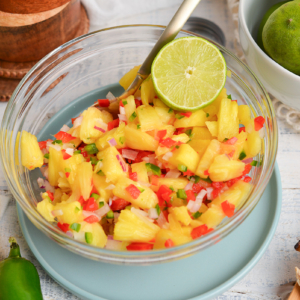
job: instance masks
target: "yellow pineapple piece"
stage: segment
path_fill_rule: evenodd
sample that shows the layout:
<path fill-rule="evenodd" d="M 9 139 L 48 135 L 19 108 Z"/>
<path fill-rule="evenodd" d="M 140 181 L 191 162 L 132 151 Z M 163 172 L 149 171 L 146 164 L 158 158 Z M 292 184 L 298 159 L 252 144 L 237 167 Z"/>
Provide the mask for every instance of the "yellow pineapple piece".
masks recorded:
<path fill-rule="evenodd" d="M 186 201 L 182 199 L 178 198 L 177 197 L 176 193 L 172 193 L 174 194 L 171 194 L 171 198 L 173 199 L 172 204 L 173 207 L 180 207 L 186 204 Z"/>
<path fill-rule="evenodd" d="M 245 130 L 247 133 L 251 133 L 253 132 L 255 127 L 254 126 L 254 119 L 250 119 L 245 125 Z"/>
<path fill-rule="evenodd" d="M 221 143 L 217 140 L 211 140 L 211 141 L 203 155 L 200 160 L 197 168 L 195 172 L 195 174 L 203 178 L 207 178 L 209 176 L 204 174 L 204 173 L 207 169 L 208 170 L 215 157 L 220 153 L 221 149 Z"/>
<path fill-rule="evenodd" d="M 118 151 L 115 147 L 110 147 L 98 152 L 97 157 L 100 161 L 101 159 L 103 165 L 101 169 L 102 171 L 105 175 L 108 181 L 115 183 L 117 182 L 119 177 L 122 176 L 127 176 L 127 171 L 125 173 L 122 168 L 122 167 L 118 158 L 123 161 L 123 165 L 128 171 L 128 169 L 127 165 Z"/>
<path fill-rule="evenodd" d="M 252 190 L 253 186 L 253 184 L 244 182 L 245 181 L 240 180 L 239 181 L 235 183 L 232 187 L 233 189 L 237 189 L 241 190 L 241 193 L 239 198 L 233 204 L 235 205 L 236 209 L 239 209 L 244 203 L 247 200 L 251 190 Z"/>
<path fill-rule="evenodd" d="M 182 227 L 178 220 L 176 219 L 174 215 L 170 214 L 168 215 L 169 229 L 173 231 L 178 231 L 182 232 Z"/>
<path fill-rule="evenodd" d="M 197 152 L 200 158 L 202 157 L 205 152 L 211 141 L 212 140 L 197 139 L 193 139 L 187 144 L 189 145 Z"/>
<path fill-rule="evenodd" d="M 217 113 L 218 113 L 221 101 L 223 98 L 227 98 L 227 92 L 225 88 L 224 87 L 218 96 L 211 104 L 207 106 L 203 109 L 205 113 L 208 113 L 210 117 L 213 116 L 217 115 Z"/>
<path fill-rule="evenodd" d="M 202 223 L 204 222 L 202 222 L 198 220 L 192 220 L 190 224 L 191 227 L 194 228 L 198 227 L 204 224 Z"/>
<path fill-rule="evenodd" d="M 244 147 L 244 145 L 247 139 L 247 133 L 242 131 L 242 132 L 237 135 L 237 137 L 238 141 L 234 144 L 235 150 L 234 154 L 232 158 L 235 160 L 237 160 Z"/>
<path fill-rule="evenodd" d="M 218 140 L 222 142 L 225 138 L 229 139 L 233 137 L 238 135 L 239 131 L 238 105 L 235 101 L 231 101 L 230 99 L 222 99 L 221 101 L 220 108 L 218 114 Z"/>
<path fill-rule="evenodd" d="M 90 195 L 92 188 L 92 180 L 93 170 L 92 166 L 90 162 L 83 162 L 77 166 L 76 182 L 78 185 L 80 189 L 80 192 L 83 198 L 86 200 L 90 197 Z"/>
<path fill-rule="evenodd" d="M 68 181 L 66 177 L 64 175 L 63 177 L 59 177 L 58 180 L 58 187 L 61 188 L 64 193 L 68 193 L 71 192 L 71 186 Z"/>
<path fill-rule="evenodd" d="M 174 120 L 175 116 L 174 111 L 168 108 L 156 106 L 154 108 L 156 112 L 159 117 L 160 121 L 165 124 L 169 124 L 170 122 L 170 121 Z"/>
<path fill-rule="evenodd" d="M 113 137 L 117 143 L 116 147 L 117 149 L 126 147 L 125 146 L 125 130 L 124 132 L 125 127 L 125 123 L 123 122 L 121 122 L 119 126 L 120 127 L 118 127 L 106 132 L 96 140 L 95 144 L 99 151 L 103 150 L 111 146 L 110 145 L 107 141 L 111 140 Z"/>
<path fill-rule="evenodd" d="M 37 207 L 38 212 L 48 221 L 50 222 L 54 222 L 54 217 L 51 212 L 54 210 L 54 206 L 53 205 L 49 199 L 49 198 L 47 199 L 43 199 L 42 201 L 38 202 Z"/>
<path fill-rule="evenodd" d="M 48 169 L 49 183 L 53 186 L 57 186 L 58 184 L 58 180 L 60 176 L 59 174 L 60 172 L 64 172 L 63 165 L 64 164 L 62 156 L 62 152 L 50 147 L 49 150 L 49 156 Z"/>
<path fill-rule="evenodd" d="M 81 204 L 77 201 L 69 203 L 67 202 L 63 202 L 59 203 L 54 206 L 54 210 L 60 210 L 64 213 L 61 215 L 57 216 L 58 221 L 61 223 L 67 223 L 69 224 L 82 222 L 84 218 L 82 214 Z"/>
<path fill-rule="evenodd" d="M 155 152 L 155 153 L 159 160 L 159 157 L 163 156 L 164 154 L 170 151 L 170 148 L 166 147 L 158 146 Z"/>
<path fill-rule="evenodd" d="M 211 140 L 213 139 L 212 135 L 208 129 L 209 128 L 203 127 L 195 127 L 192 129 L 192 133 L 191 138 L 193 140 Z"/>
<path fill-rule="evenodd" d="M 167 108 L 169 109 L 167 105 L 166 105 L 158 98 L 154 98 L 153 101 L 154 106 L 157 107 Z"/>
<path fill-rule="evenodd" d="M 187 236 L 184 232 L 177 231 L 165 229 L 160 229 L 157 234 L 156 236 L 154 245 L 153 249 L 164 249 L 166 240 L 171 239 L 176 247 L 177 246 L 190 242 L 192 240 L 191 236 Z"/>
<path fill-rule="evenodd" d="M 141 218 L 129 210 L 122 210 L 119 217 L 114 229 L 114 239 L 116 240 L 132 242 L 147 242 L 155 238 L 156 234 L 160 229 L 159 227 L 145 218 Z"/>
<path fill-rule="evenodd" d="M 158 141 L 148 134 L 140 130 L 127 126 L 125 126 L 125 131 L 124 129 L 125 134 L 125 138 L 126 144 L 129 148 L 140 150 L 142 150 L 155 151 L 158 145 Z"/>
<path fill-rule="evenodd" d="M 101 112 L 102 116 L 101 117 L 104 123 L 108 123 L 112 121 L 113 121 L 113 117 L 112 114 L 105 110 L 102 110 Z"/>
<path fill-rule="evenodd" d="M 162 130 L 166 130 L 167 132 L 164 138 L 171 137 L 172 137 L 175 131 L 176 130 L 174 126 L 170 125 L 169 125 L 163 124 L 165 125 L 160 126 L 159 131 Z"/>
<path fill-rule="evenodd" d="M 154 208 L 158 202 L 158 200 L 156 194 L 148 187 L 146 187 L 141 185 L 137 182 L 131 180 L 131 179 L 124 177 L 120 177 L 113 190 L 113 194 L 118 197 L 130 202 L 131 203 L 135 206 L 144 209 Z M 126 189 L 131 184 L 137 187 L 138 189 L 143 190 L 140 194 L 138 198 L 136 199 L 133 198 Z"/>
<path fill-rule="evenodd" d="M 75 139 L 70 141 L 71 144 L 75 145 L 75 148 L 77 148 L 81 143 L 82 142 L 80 138 L 80 132 L 81 126 L 79 126 L 75 128 L 74 127 L 70 128 L 71 129 L 67 132 L 70 134 L 74 137 L 75 137 Z"/>
<path fill-rule="evenodd" d="M 120 100 L 126 103 L 126 102 L 128 103 L 124 105 L 125 113 L 126 117 L 128 122 L 132 122 L 128 119 L 130 119 L 131 115 L 135 112 L 136 106 L 134 98 L 134 96 L 130 95 L 132 96 L 130 96 L 123 100 Z M 134 122 L 137 120 L 135 119 L 132 121 Z"/>
<path fill-rule="evenodd" d="M 84 162 L 84 158 L 82 154 L 78 154 L 74 155 L 67 160 L 63 160 L 63 165 L 64 173 L 69 172 L 70 174 L 67 180 L 70 184 L 70 185 L 74 184 L 75 179 L 76 175 L 77 166 L 81 163 Z"/>
<path fill-rule="evenodd" d="M 90 224 L 86 222 L 82 222 L 80 231 L 93 233 L 92 234 L 92 236 L 90 244 L 94 246 L 96 246 L 102 248 L 106 245 L 107 241 L 107 237 L 102 227 L 99 223 L 94 223 Z"/>
<path fill-rule="evenodd" d="M 248 105 L 239 105 L 238 108 L 238 113 L 239 123 L 244 125 L 245 126 L 251 119 L 251 113 L 250 109 Z"/>
<path fill-rule="evenodd" d="M 94 187 L 95 187 L 98 192 L 99 196 L 100 194 L 99 202 L 103 202 L 101 201 L 108 202 L 109 200 L 109 198 L 113 197 L 113 195 L 112 190 L 107 189 L 105 188 L 111 184 L 111 183 L 106 182 L 106 178 L 105 176 L 101 176 L 97 174 L 93 173 L 92 178 Z"/>
<path fill-rule="evenodd" d="M 139 69 L 141 65 L 133 67 L 129 72 L 128 72 L 120 79 L 119 83 L 126 91 L 128 87 L 129 87 L 135 78 Z"/>
<path fill-rule="evenodd" d="M 216 205 L 212 204 L 210 208 L 205 212 L 203 213 L 199 219 L 200 222 L 202 222 L 207 225 L 208 228 L 214 228 L 221 223 L 225 215 L 221 207 Z"/>
<path fill-rule="evenodd" d="M 141 128 L 142 131 L 152 131 L 150 130 L 160 129 L 161 125 L 162 125 L 158 115 L 156 112 L 155 108 L 149 105 L 142 105 L 137 108 L 137 114 Z"/>
<path fill-rule="evenodd" d="M 184 128 L 198 126 L 205 126 L 205 122 L 207 121 L 206 114 L 203 110 L 200 109 L 192 113 L 193 114 L 189 117 L 185 117 L 180 119 L 176 119 L 175 123 L 174 124 L 175 128 Z"/>
<path fill-rule="evenodd" d="M 190 224 L 192 220 L 189 214 L 186 206 L 182 206 L 180 207 L 174 207 L 171 212 L 171 213 L 175 218 L 175 219 L 183 224 L 183 225 L 188 226 Z"/>
<path fill-rule="evenodd" d="M 152 103 L 154 98 L 156 95 L 151 75 L 149 75 L 147 79 L 143 81 L 143 82 L 141 85 L 141 93 L 142 103 L 145 105 L 149 105 L 149 103 Z"/>
<path fill-rule="evenodd" d="M 182 133 L 178 135 L 174 135 L 170 138 L 173 140 L 177 142 L 179 141 L 183 143 L 187 143 L 190 139 L 188 135 L 184 133 Z"/>
<path fill-rule="evenodd" d="M 209 169 L 209 175 L 211 180 L 217 182 L 227 181 L 234 178 L 241 176 L 245 168 L 245 164 L 243 162 L 230 159 L 224 154 L 215 157 L 215 158 Z"/>
<path fill-rule="evenodd" d="M 179 146 L 179 149 L 176 149 L 173 153 L 172 157 L 167 161 L 177 167 L 179 166 L 177 165 L 182 165 L 186 166 L 189 171 L 195 172 L 196 169 L 200 158 L 196 151 L 188 144 L 183 144 Z"/>
<path fill-rule="evenodd" d="M 256 131 L 252 131 L 254 132 L 249 133 L 247 139 L 247 140 L 244 145 L 244 149 L 248 159 L 249 158 L 256 156 L 261 150 L 262 148 L 262 140 L 260 137 L 258 132 Z"/>
<path fill-rule="evenodd" d="M 189 181 L 188 180 L 186 177 L 181 176 L 177 178 L 169 178 L 163 177 L 165 178 L 158 178 L 158 187 L 162 185 L 166 185 L 166 186 L 174 188 L 175 192 L 176 191 L 179 189 L 184 189 L 186 185 L 187 185 Z"/>
<path fill-rule="evenodd" d="M 90 107 L 82 113 L 83 118 L 82 121 L 80 131 L 80 139 L 85 142 L 83 143 L 89 144 L 94 143 L 98 137 L 99 138 L 103 133 L 93 127 L 97 126 L 99 127 L 99 124 L 97 120 L 99 120 L 103 122 L 102 115 L 101 111 L 98 109 L 94 107 Z"/>
<path fill-rule="evenodd" d="M 44 159 L 42 151 L 40 150 L 38 142 L 36 137 L 33 135 L 23 130 L 22 132 L 21 141 L 21 157 L 22 165 L 30 170 L 41 167 L 44 163 Z"/>
<path fill-rule="evenodd" d="M 54 205 L 61 202 L 62 201 L 61 199 L 63 195 L 64 194 L 60 188 L 56 188 L 54 194 L 54 200 L 52 201 L 53 205 Z"/>
<path fill-rule="evenodd" d="M 142 182 L 149 183 L 149 179 L 147 173 L 146 163 L 144 162 L 139 162 L 141 163 L 137 163 L 131 164 L 131 166 L 132 172 L 136 172 L 137 173 L 138 181 Z"/>
<path fill-rule="evenodd" d="M 205 123 L 212 137 L 217 137 L 218 135 L 218 122 L 216 121 L 209 121 L 205 122 Z"/>

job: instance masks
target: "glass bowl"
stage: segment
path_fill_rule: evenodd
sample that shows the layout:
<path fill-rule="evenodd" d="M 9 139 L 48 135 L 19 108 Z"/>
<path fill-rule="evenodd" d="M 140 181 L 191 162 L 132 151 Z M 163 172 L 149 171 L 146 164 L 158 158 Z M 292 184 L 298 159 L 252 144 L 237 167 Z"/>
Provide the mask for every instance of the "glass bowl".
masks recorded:
<path fill-rule="evenodd" d="M 105 29 L 82 36 L 71 41 L 54 50 L 34 66 L 19 84 L 8 103 L 2 122 L 0 135 L 1 157 L 8 185 L 14 197 L 32 223 L 45 234 L 62 246 L 85 257 L 109 263 L 143 265 L 174 260 L 188 256 L 213 245 L 224 238 L 244 220 L 257 204 L 268 183 L 273 170 L 277 149 L 277 140 L 278 136 L 276 120 L 272 104 L 266 91 L 260 82 L 250 69 L 233 54 L 221 46 L 213 42 L 220 50 L 224 56 L 230 73 L 225 86 L 230 94 L 241 104 L 248 104 L 251 108 L 253 117 L 260 115 L 266 118 L 264 129 L 263 149 L 256 159 L 261 161 L 260 167 L 256 168 L 251 174 L 254 187 L 251 191 L 247 200 L 239 210 L 232 218 L 224 220 L 213 232 L 191 242 L 183 245 L 162 250 L 134 252 L 123 252 L 97 248 L 74 240 L 47 221 L 39 214 L 36 208 L 36 203 L 40 200 L 40 192 L 36 180 L 40 176 L 39 169 L 30 172 L 19 164 L 20 158 L 20 142 L 17 133 L 25 130 L 38 136 L 49 119 L 73 101 L 95 90 L 118 82 L 121 77 L 134 66 L 141 64 L 163 31 L 164 26 L 140 25 L 131 25 Z M 61 118 L 56 121 L 57 131 L 68 120 Z M 187 31 L 181 31 L 178 36 L 181 37 L 197 35 Z M 81 111 L 92 103 L 87 102 L 81 103 Z"/>

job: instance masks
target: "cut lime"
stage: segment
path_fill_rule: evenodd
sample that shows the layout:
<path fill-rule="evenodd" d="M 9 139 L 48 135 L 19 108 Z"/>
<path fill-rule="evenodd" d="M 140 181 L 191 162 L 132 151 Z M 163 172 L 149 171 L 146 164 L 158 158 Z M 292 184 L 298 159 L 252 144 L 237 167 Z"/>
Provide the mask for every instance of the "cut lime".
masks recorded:
<path fill-rule="evenodd" d="M 153 83 L 157 94 L 164 103 L 177 110 L 188 111 L 193 111 L 201 108 L 209 104 L 214 101 L 221 91 L 225 84 L 227 71 L 225 59 L 217 47 L 206 40 L 198 37 L 186 37 L 176 39 L 164 46 L 157 55 L 153 62 L 151 71 Z"/>

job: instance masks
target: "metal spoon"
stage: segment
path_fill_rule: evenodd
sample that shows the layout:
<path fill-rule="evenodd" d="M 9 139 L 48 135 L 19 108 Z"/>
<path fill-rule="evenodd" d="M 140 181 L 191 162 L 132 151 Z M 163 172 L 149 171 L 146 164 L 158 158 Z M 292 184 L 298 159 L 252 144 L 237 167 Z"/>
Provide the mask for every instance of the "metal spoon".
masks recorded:
<path fill-rule="evenodd" d="M 134 94 L 138 89 L 144 80 L 148 77 L 151 72 L 151 66 L 154 59 L 158 53 L 164 46 L 175 38 L 186 22 L 194 10 L 201 0 L 184 0 L 179 8 L 169 23 L 145 60 L 141 66 L 139 70 L 135 79 L 128 88 L 121 96 L 117 97 L 117 100 L 125 99 L 129 96 Z M 113 111 L 118 100 L 110 105 L 109 110 Z M 97 102 L 93 105 L 97 107 Z"/>

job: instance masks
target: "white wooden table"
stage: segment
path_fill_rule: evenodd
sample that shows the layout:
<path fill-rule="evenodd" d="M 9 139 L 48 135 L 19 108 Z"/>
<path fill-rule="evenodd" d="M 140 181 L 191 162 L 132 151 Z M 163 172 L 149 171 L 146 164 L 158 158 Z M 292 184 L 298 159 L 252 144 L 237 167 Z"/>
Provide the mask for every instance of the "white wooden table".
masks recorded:
<path fill-rule="evenodd" d="M 300 134 L 295 132 L 283 121 L 279 119 L 279 146 L 277 160 L 282 178 L 283 196 L 282 211 L 279 224 L 272 242 L 259 262 L 245 278 L 228 291 L 217 298 L 222 300 L 285 299 L 284 295 L 291 291 L 291 286 L 295 279 L 294 267 L 300 264 L 300 254 L 294 250 L 294 245 L 300 235 L 300 164 L 299 160 L 300 144 Z M 52 280 L 41 267 L 29 249 L 22 235 L 17 219 L 15 203 L 7 189 L 2 170 L 0 170 L 0 202 L 3 197 L 11 197 L 7 210 L 0 223 L 0 261 L 8 256 L 8 238 L 11 234 L 16 237 L 21 247 L 23 256 L 32 261 L 38 269 L 41 280 L 42 289 L 45 300 L 60 300 L 65 299 L 76 300 L 80 299 L 66 291 Z M 222 29 L 226 28 L 227 48 L 233 49 L 233 25 L 229 20 L 226 0 L 217 0 L 213 1 L 203 0 L 206 4 L 198 7 L 194 15 L 211 19 L 221 26 Z M 170 0 L 169 6 L 165 9 L 158 11 L 154 10 L 143 14 L 139 14 L 122 20 L 114 21 L 113 25 L 136 23 L 166 24 L 178 6 L 179 0 L 174 1 Z M 0 120 L 2 118 L 6 104 L 0 102 Z"/>

